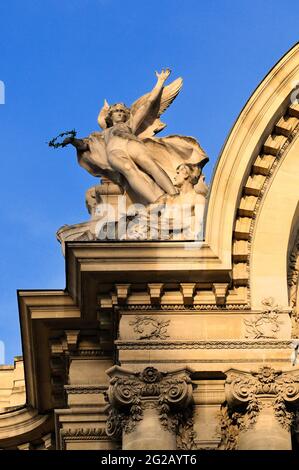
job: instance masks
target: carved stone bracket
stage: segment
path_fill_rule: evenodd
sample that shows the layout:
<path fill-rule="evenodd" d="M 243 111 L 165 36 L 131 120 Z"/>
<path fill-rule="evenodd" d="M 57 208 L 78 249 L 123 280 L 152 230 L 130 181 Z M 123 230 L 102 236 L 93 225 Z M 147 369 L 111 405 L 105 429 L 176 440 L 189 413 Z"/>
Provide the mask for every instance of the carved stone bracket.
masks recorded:
<path fill-rule="evenodd" d="M 194 296 L 196 284 L 194 283 L 180 283 L 180 289 L 183 297 L 184 305 L 192 305 L 193 303 Z"/>
<path fill-rule="evenodd" d="M 215 296 L 216 304 L 217 305 L 223 305 L 226 303 L 226 299 L 228 291 L 228 287 L 229 287 L 228 283 L 214 283 L 213 286 L 213 292 Z"/>
<path fill-rule="evenodd" d="M 150 298 L 151 304 L 154 305 L 158 304 L 161 302 L 161 298 L 163 291 L 163 283 L 149 283 L 148 286 L 148 291 Z"/>
<path fill-rule="evenodd" d="M 130 291 L 130 284 L 116 284 L 116 294 L 119 304 L 125 304 Z"/>
<path fill-rule="evenodd" d="M 62 355 L 71 351 L 75 349 L 77 345 L 80 331 L 78 330 L 65 330 L 63 335 L 56 339 L 51 339 L 50 342 L 51 354 L 54 355 Z"/>
<path fill-rule="evenodd" d="M 111 310 L 115 307 L 119 307 L 126 310 L 156 310 L 158 305 L 160 309 L 167 310 L 182 310 L 186 311 L 199 310 L 205 310 L 228 311 L 233 310 L 250 311 L 250 306 L 244 303 L 243 289 L 229 289 L 228 283 L 206 283 L 178 282 L 174 284 L 172 283 L 147 283 L 141 291 L 139 284 L 118 284 L 110 290 L 100 294 L 98 298 L 98 304 L 102 310 Z"/>
<path fill-rule="evenodd" d="M 116 366 L 108 371 L 108 375 L 111 377 L 110 386 L 107 393 L 107 399 L 111 406 L 107 423 L 107 433 L 109 437 L 119 438 L 120 432 L 130 433 L 135 430 L 136 426 L 143 418 L 145 410 L 153 407 L 158 414 L 160 423 L 163 428 L 174 433 L 176 432 L 182 420 L 180 418 L 179 413 L 191 403 L 193 386 L 189 374 L 189 370 L 180 370 L 168 373 L 163 373 L 152 367 L 148 367 L 139 373 L 133 373 Z"/>
<path fill-rule="evenodd" d="M 80 330 L 66 330 L 65 332 L 66 340 L 68 347 L 69 350 L 75 350 L 77 346 Z"/>

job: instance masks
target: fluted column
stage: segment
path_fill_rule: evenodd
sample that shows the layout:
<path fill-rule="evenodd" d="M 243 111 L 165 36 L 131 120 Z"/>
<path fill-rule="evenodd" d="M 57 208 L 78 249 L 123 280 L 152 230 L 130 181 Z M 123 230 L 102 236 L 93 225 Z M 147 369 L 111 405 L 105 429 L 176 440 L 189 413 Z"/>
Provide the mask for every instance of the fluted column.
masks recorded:
<path fill-rule="evenodd" d="M 152 367 L 148 367 L 138 374 L 115 366 L 107 372 L 111 379 L 107 395 L 109 402 L 111 406 L 107 423 L 107 435 L 116 438 L 122 434 L 123 449 L 127 450 L 176 449 L 176 433 L 183 417 L 182 410 L 187 409 L 192 399 L 192 383 L 187 370 L 180 370 L 169 373 L 163 373 Z"/>
<path fill-rule="evenodd" d="M 223 410 L 222 425 L 224 440 L 226 444 L 223 448 L 236 448 L 240 450 L 291 450 L 291 427 L 294 416 L 291 405 L 299 402 L 299 371 L 284 372 L 276 371 L 270 367 L 264 367 L 255 373 L 250 373 L 234 370 L 227 372 L 226 391 L 227 408 Z"/>

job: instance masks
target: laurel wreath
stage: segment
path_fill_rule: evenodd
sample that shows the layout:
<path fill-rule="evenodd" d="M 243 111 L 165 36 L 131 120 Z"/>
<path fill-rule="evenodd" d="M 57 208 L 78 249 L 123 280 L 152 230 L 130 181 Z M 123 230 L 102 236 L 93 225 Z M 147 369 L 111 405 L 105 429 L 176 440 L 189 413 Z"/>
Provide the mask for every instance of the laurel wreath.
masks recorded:
<path fill-rule="evenodd" d="M 74 128 L 73 130 L 64 132 L 60 134 L 56 137 L 51 140 L 52 141 L 47 142 L 49 146 L 54 148 L 65 147 L 63 146 L 67 145 L 62 142 L 57 142 L 57 140 L 61 137 L 70 136 L 74 138 L 77 134 L 77 133 Z"/>

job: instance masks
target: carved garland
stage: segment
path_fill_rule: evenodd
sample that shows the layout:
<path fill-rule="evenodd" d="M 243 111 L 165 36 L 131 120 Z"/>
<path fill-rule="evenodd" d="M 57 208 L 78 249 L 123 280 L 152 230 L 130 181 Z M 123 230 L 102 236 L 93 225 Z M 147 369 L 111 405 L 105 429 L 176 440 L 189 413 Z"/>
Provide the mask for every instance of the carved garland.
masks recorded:
<path fill-rule="evenodd" d="M 280 329 L 280 324 L 282 323 L 279 319 L 279 314 L 283 309 L 277 305 L 272 297 L 262 300 L 262 311 L 256 315 L 253 319 L 244 319 L 246 331 L 245 337 L 255 339 L 276 339 L 278 333 Z"/>
<path fill-rule="evenodd" d="M 133 326 L 133 330 L 137 335 L 137 339 L 141 340 L 146 339 L 158 339 L 163 340 L 169 337 L 167 333 L 167 328 L 170 324 L 170 320 L 160 320 L 157 318 L 150 316 L 136 316 L 134 320 L 130 322 L 130 325 Z"/>

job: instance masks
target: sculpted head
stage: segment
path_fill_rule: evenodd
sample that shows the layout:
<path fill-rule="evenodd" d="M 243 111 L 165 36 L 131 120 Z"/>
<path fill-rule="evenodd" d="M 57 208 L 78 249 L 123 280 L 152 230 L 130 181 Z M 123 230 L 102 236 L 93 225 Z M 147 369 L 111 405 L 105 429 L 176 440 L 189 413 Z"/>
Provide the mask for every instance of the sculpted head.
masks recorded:
<path fill-rule="evenodd" d="M 130 109 L 126 107 L 124 103 L 117 103 L 115 104 L 110 106 L 108 112 L 106 119 L 107 127 L 111 127 L 115 124 L 125 122 L 129 119 L 130 115 Z"/>
<path fill-rule="evenodd" d="M 194 187 L 197 183 L 201 174 L 201 169 L 196 165 L 183 163 L 178 166 L 176 170 L 176 174 L 174 178 L 174 184 L 179 188 L 180 188 L 187 182 L 191 183 Z"/>

